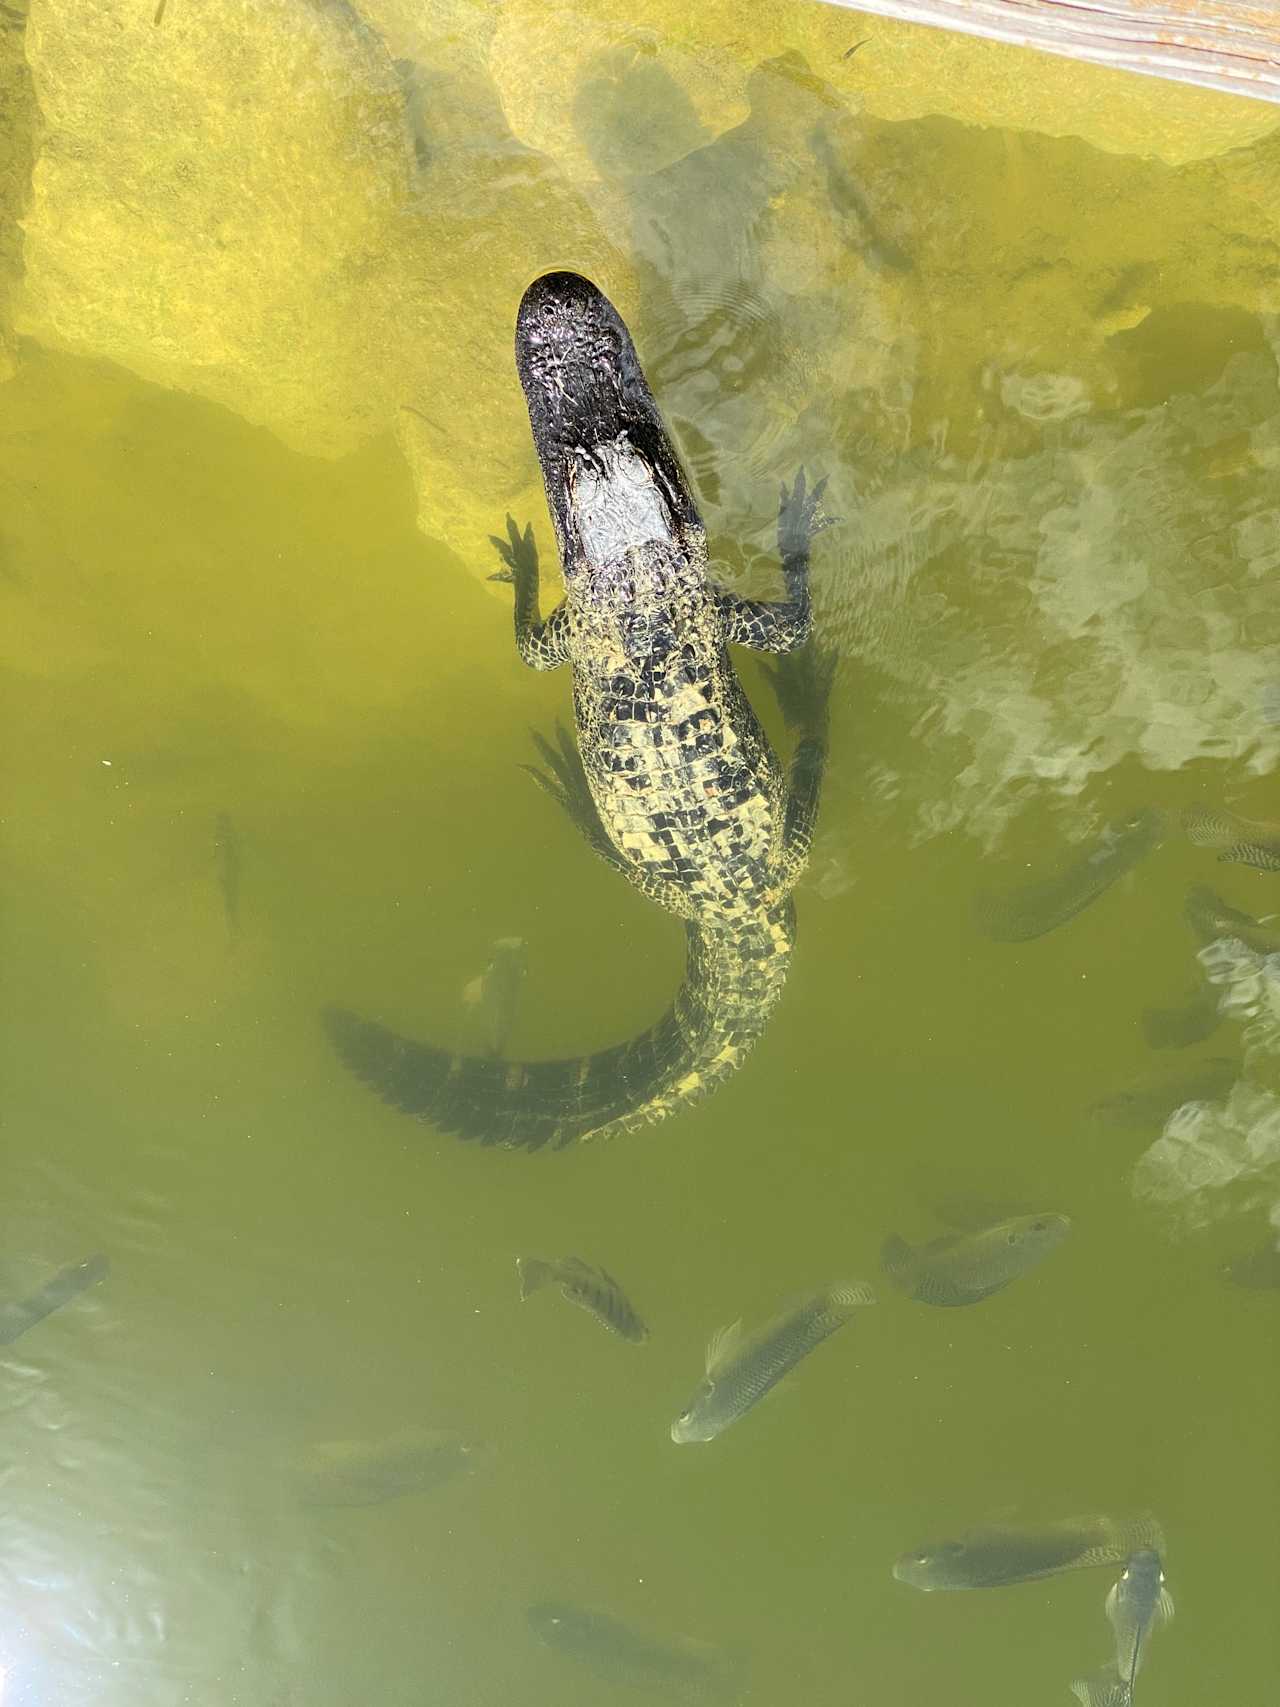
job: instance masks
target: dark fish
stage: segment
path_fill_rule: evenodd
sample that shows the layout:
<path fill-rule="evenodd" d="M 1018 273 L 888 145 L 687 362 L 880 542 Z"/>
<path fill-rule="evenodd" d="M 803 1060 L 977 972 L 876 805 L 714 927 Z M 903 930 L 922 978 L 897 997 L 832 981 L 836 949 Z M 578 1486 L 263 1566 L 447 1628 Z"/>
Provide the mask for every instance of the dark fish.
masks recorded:
<path fill-rule="evenodd" d="M 378 1440 L 333 1441 L 314 1444 L 305 1450 L 296 1468 L 299 1495 L 306 1504 L 325 1506 L 366 1506 L 425 1491 L 443 1484 L 467 1467 L 470 1448 L 453 1432 L 410 1427 Z"/>
<path fill-rule="evenodd" d="M 1109 1592 L 1106 1602 L 1106 1613 L 1116 1636 L 1116 1672 L 1132 1697 L 1137 1674 L 1144 1656 L 1146 1643 L 1153 1629 L 1173 1618 L 1173 1602 L 1167 1591 L 1160 1555 L 1155 1549 L 1145 1548 L 1133 1554 L 1126 1562 L 1119 1580 Z"/>
<path fill-rule="evenodd" d="M 1070 1687 L 1082 1707 L 1129 1707 L 1131 1692 L 1112 1666 L 1108 1666 L 1088 1676 L 1073 1681 Z"/>
<path fill-rule="evenodd" d="M 634 1627 L 606 1613 L 557 1602 L 541 1602 L 528 1609 L 527 1619 L 536 1636 L 548 1647 L 573 1659 L 607 1682 L 647 1690 L 669 1701 L 687 1704 L 733 1702 L 739 1698 L 738 1668 L 720 1649 L 685 1636 L 661 1637 Z"/>
<path fill-rule="evenodd" d="M 1174 1110 L 1190 1102 L 1214 1101 L 1226 1096 L 1242 1072 L 1239 1061 L 1215 1056 L 1183 1072 L 1146 1080 L 1126 1090 L 1101 1098 L 1091 1106 L 1090 1112 L 1095 1118 L 1114 1125 L 1139 1129 L 1163 1126 Z"/>
<path fill-rule="evenodd" d="M 42 1287 L 24 1299 L 0 1305 L 0 1345 L 10 1344 L 47 1316 L 67 1303 L 107 1274 L 109 1265 L 106 1255 L 96 1254 L 84 1261 L 61 1271 Z"/>
<path fill-rule="evenodd" d="M 608 1330 L 633 1343 L 641 1343 L 648 1338 L 648 1328 L 638 1315 L 617 1281 L 602 1268 L 592 1267 L 579 1258 L 570 1256 L 556 1262 L 525 1256 L 517 1259 L 522 1301 L 547 1284 L 557 1284 L 562 1297 L 582 1308 Z"/>
<path fill-rule="evenodd" d="M 900 1556 L 893 1568 L 895 1578 L 925 1592 L 997 1587 L 1047 1577 L 1076 1569 L 1120 1564 L 1145 1546 L 1163 1550 L 1163 1537 L 1158 1524 L 1151 1517 L 1123 1520 L 1097 1516 L 1063 1520 L 1041 1526 L 994 1525 L 972 1528 L 956 1540 L 927 1545 Z"/>
<path fill-rule="evenodd" d="M 1219 849 L 1219 862 L 1241 863 L 1263 871 L 1280 871 L 1280 826 L 1248 820 L 1225 809 L 1193 807 L 1182 812 L 1182 823 L 1189 840 L 1199 846 Z"/>
<path fill-rule="evenodd" d="M 976 1303 L 996 1293 L 1035 1266 L 1066 1237 L 1071 1224 L 1066 1215 L 1042 1214 L 1010 1218 L 976 1231 L 946 1235 L 915 1249 L 897 1235 L 890 1235 L 881 1251 L 881 1267 L 894 1287 L 915 1300 L 939 1306 L 962 1306 Z"/>
<path fill-rule="evenodd" d="M 240 902 L 241 865 L 239 839 L 229 814 L 221 813 L 216 820 L 214 840 L 215 857 L 228 934 L 234 940 L 238 934 Z"/>
<path fill-rule="evenodd" d="M 1196 986 L 1182 1006 L 1144 1009 L 1140 1020 L 1146 1042 L 1152 1049 L 1181 1049 L 1207 1039 L 1222 1023 L 1218 992 L 1213 985 L 1204 982 Z"/>
<path fill-rule="evenodd" d="M 1004 942 L 1030 941 L 1057 928 L 1087 907 L 1164 840 L 1166 825 L 1164 814 L 1154 809 L 1145 809 L 1107 827 L 1091 844 L 1050 877 L 998 892 L 984 892 L 978 896 L 975 911 L 978 928 L 991 939 Z"/>
<path fill-rule="evenodd" d="M 812 1296 L 782 1312 L 748 1340 L 742 1336 L 740 1321 L 714 1335 L 706 1351 L 706 1375 L 690 1404 L 670 1427 L 675 1443 L 710 1442 L 751 1409 L 807 1355 L 850 1319 L 856 1309 L 874 1302 L 874 1293 L 866 1283 L 843 1284 Z"/>
<path fill-rule="evenodd" d="M 524 939 L 512 936 L 494 941 L 491 957 L 483 972 L 463 987 L 463 1002 L 470 1009 L 484 1052 L 495 1058 L 503 1056 L 518 1014 L 528 963 L 528 949 Z"/>
<path fill-rule="evenodd" d="M 1234 1285 L 1251 1290 L 1269 1290 L 1280 1289 L 1280 1248 L 1274 1235 L 1254 1249 L 1231 1260 L 1224 1265 L 1223 1272 Z"/>
<path fill-rule="evenodd" d="M 1183 915 L 1200 941 L 1205 945 L 1224 938 L 1235 938 L 1256 954 L 1263 956 L 1280 952 L 1280 927 L 1260 922 L 1252 916 L 1227 904 L 1206 885 L 1194 885 L 1188 891 Z"/>
<path fill-rule="evenodd" d="M 826 130 L 819 125 L 812 133 L 810 141 L 817 163 L 826 176 L 828 194 L 835 212 L 843 218 L 853 233 L 855 245 L 871 266 L 879 270 L 906 272 L 914 270 L 914 261 L 884 230 L 872 210 L 869 200 L 842 159 Z"/>

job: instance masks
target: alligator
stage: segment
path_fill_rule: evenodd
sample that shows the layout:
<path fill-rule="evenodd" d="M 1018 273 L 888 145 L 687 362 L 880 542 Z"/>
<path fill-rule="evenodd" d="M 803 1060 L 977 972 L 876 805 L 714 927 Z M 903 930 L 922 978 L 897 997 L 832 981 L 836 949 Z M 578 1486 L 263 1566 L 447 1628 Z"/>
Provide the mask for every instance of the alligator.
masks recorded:
<path fill-rule="evenodd" d="M 613 1134 L 661 1119 L 699 1099 L 736 1070 L 762 1031 L 783 989 L 795 942 L 793 890 L 807 863 L 825 763 L 833 660 L 810 641 L 809 544 L 831 520 L 821 507 L 825 480 L 808 485 L 803 468 L 780 493 L 778 540 L 786 597 L 772 602 L 742 597 L 711 579 L 705 529 L 624 323 L 602 291 L 578 274 L 555 271 L 530 284 L 517 313 L 516 358 L 561 560 L 565 597 L 545 619 L 540 618 L 538 554 L 532 530 L 507 517 L 507 539 L 493 539 L 504 567 L 492 578 L 513 583 L 515 642 L 523 662 L 539 671 L 571 666 L 576 739 L 538 740 L 546 768 L 534 774 L 570 815 L 592 847 L 647 897 L 685 922 L 686 978 L 667 1011 L 640 1036 L 584 1057 L 522 1061 L 463 1055 L 410 1039 L 339 1007 L 325 1013 L 329 1036 L 348 1067 L 390 1104 L 464 1140 L 530 1150 Z M 796 749 L 785 774 L 735 674 L 728 645 L 783 655 L 769 673 Z"/>

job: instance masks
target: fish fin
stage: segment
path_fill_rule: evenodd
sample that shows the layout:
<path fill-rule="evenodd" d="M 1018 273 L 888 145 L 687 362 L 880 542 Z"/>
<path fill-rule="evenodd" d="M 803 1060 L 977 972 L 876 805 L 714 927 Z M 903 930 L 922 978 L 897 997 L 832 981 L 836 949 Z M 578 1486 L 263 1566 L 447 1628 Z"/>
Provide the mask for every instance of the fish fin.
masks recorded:
<path fill-rule="evenodd" d="M 990 1286 L 967 1289 L 958 1287 L 935 1275 L 925 1273 L 920 1276 L 910 1294 L 916 1300 L 937 1307 L 965 1307 L 985 1300 L 1012 1283 L 1012 1277 Z"/>
<path fill-rule="evenodd" d="M 883 1243 L 880 1255 L 881 1268 L 890 1282 L 900 1290 L 906 1291 L 910 1289 L 915 1276 L 915 1252 L 899 1235 L 891 1234 Z"/>
<path fill-rule="evenodd" d="M 484 974 L 479 974 L 464 985 L 462 990 L 461 999 L 466 1006 L 477 1006 L 481 1001 L 484 994 Z"/>
<path fill-rule="evenodd" d="M 841 1313 L 876 1302 L 875 1294 L 868 1282 L 845 1282 L 831 1288 L 827 1298 L 828 1306 L 832 1311 Z"/>
<path fill-rule="evenodd" d="M 1117 1582 L 1109 1590 L 1104 1603 L 1104 1610 L 1108 1620 L 1113 1620 L 1118 1600 L 1119 1583 Z"/>
<path fill-rule="evenodd" d="M 1171 1622 L 1175 1615 L 1175 1608 L 1173 1600 L 1167 1589 L 1162 1589 L 1156 1607 L 1154 1616 L 1157 1623 L 1164 1624 Z"/>
<path fill-rule="evenodd" d="M 742 1317 L 714 1332 L 706 1346 L 705 1371 L 709 1378 L 720 1372 L 732 1358 L 742 1339 Z"/>
<path fill-rule="evenodd" d="M 521 1287 L 520 1295 L 522 1301 L 553 1279 L 555 1275 L 555 1268 L 553 1264 L 543 1259 L 528 1257 L 517 1257 L 516 1264 Z"/>

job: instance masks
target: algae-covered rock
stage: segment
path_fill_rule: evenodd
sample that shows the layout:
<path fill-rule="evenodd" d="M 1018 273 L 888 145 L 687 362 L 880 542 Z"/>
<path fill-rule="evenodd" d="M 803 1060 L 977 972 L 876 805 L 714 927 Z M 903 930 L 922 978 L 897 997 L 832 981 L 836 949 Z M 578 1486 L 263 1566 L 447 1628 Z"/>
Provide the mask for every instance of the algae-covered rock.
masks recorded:
<path fill-rule="evenodd" d="M 212 7 L 172 1 L 158 15 L 120 0 L 35 1 L 26 42 L 45 129 L 25 231 L 26 278 L 19 310 L 20 330 L 55 347 L 112 360 L 155 382 L 214 399 L 307 452 L 336 455 L 385 430 L 400 436 L 420 490 L 422 525 L 488 570 L 487 534 L 507 495 L 529 484 L 529 454 L 509 348 L 515 306 L 529 277 L 555 264 L 597 265 L 603 248 L 592 220 L 550 164 L 512 142 L 483 71 L 463 56 L 422 71 L 390 50 L 351 7 L 308 0 L 229 0 Z"/>
<path fill-rule="evenodd" d="M 35 145 L 36 107 L 23 47 L 24 10 L 17 5 L 0 5 L 0 385 L 14 373 L 16 362 L 16 345 L 12 328 L 12 298 L 21 275 L 21 235 L 19 222 L 28 198 Z"/>

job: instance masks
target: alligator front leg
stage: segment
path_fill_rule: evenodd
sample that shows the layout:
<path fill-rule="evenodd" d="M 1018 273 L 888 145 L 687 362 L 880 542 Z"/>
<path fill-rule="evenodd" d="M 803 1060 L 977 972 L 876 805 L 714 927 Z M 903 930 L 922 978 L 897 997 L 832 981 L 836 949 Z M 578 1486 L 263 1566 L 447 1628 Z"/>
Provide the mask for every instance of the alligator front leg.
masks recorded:
<path fill-rule="evenodd" d="M 766 652 L 783 653 L 792 651 L 808 638 L 811 627 L 811 605 L 809 589 L 809 542 L 814 535 L 838 520 L 823 513 L 821 503 L 827 482 L 824 477 L 808 490 L 804 470 L 800 470 L 792 487 L 781 487 L 778 532 L 778 542 L 787 594 L 786 601 L 749 600 L 722 589 L 718 595 L 727 641 Z"/>
<path fill-rule="evenodd" d="M 530 523 L 522 535 L 514 519 L 507 515 L 508 540 L 489 536 L 506 567 L 490 576 L 490 580 L 513 583 L 515 588 L 514 617 L 516 643 L 522 660 L 530 667 L 543 671 L 553 669 L 568 660 L 568 627 L 566 609 L 563 601 L 544 622 L 539 619 L 539 574 L 538 553 Z"/>

